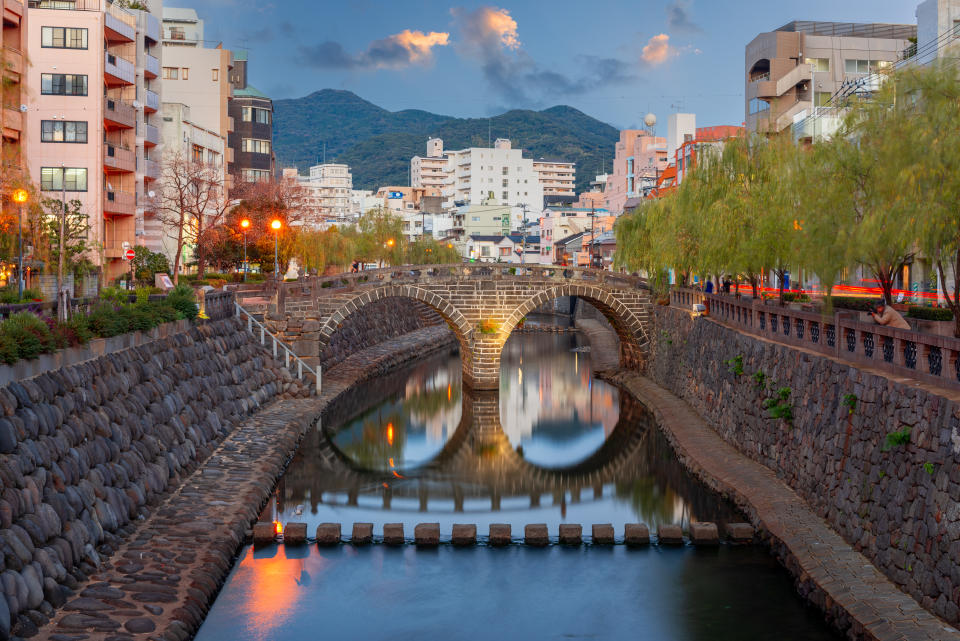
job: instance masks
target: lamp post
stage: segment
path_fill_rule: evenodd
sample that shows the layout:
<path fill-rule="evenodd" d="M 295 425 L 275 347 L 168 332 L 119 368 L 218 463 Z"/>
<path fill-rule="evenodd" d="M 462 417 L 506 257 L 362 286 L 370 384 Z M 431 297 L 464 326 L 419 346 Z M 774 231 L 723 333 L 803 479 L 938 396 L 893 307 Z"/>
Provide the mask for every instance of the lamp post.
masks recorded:
<path fill-rule="evenodd" d="M 23 189 L 16 189 L 13 193 L 13 200 L 18 203 L 19 207 L 18 216 L 18 298 L 22 298 L 24 282 L 23 279 L 23 253 L 22 230 L 23 206 L 28 199 L 28 192 Z"/>
<path fill-rule="evenodd" d="M 248 263 L 247 258 L 247 230 L 251 224 L 249 219 L 244 218 L 240 221 L 240 225 L 243 231 L 243 247 L 244 251 L 243 264 L 243 282 L 247 282 Z"/>
<path fill-rule="evenodd" d="M 278 239 L 280 230 L 282 226 L 282 222 L 278 219 L 271 220 L 271 228 L 275 234 L 275 269 L 274 271 L 275 277 L 279 282 L 279 272 L 278 249 Z"/>

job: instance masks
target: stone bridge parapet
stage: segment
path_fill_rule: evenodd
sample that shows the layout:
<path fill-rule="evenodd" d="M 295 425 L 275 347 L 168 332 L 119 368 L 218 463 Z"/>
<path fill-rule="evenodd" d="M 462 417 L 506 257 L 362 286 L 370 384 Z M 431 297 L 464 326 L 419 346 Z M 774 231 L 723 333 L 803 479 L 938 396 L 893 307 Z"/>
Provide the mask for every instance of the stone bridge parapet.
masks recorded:
<path fill-rule="evenodd" d="M 301 358 L 318 360 L 337 330 L 349 316 L 371 304 L 393 298 L 413 299 L 434 310 L 451 329 L 459 342 L 465 383 L 475 389 L 497 389 L 499 385 L 500 352 L 509 335 L 528 313 L 560 296 L 575 296 L 590 302 L 608 319 L 620 338 L 622 366 L 637 366 L 644 360 L 649 341 L 650 298 L 645 279 L 601 270 L 547 266 L 525 266 L 494 264 L 456 264 L 452 265 L 405 266 L 346 274 L 310 278 L 280 284 L 276 296 L 276 309 L 268 315 L 268 321 L 279 334 L 293 345 Z"/>

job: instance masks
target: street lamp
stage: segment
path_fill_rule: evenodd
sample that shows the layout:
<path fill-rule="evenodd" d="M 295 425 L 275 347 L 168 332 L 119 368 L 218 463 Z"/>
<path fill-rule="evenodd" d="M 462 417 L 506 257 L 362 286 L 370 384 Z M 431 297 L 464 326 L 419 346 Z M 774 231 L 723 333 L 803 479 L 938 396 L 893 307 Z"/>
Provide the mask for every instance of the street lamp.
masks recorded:
<path fill-rule="evenodd" d="M 275 271 L 274 269 L 275 278 L 279 279 L 278 243 L 279 232 L 282 226 L 282 221 L 278 219 L 273 219 L 270 224 L 271 228 L 275 233 Z"/>
<path fill-rule="evenodd" d="M 244 250 L 243 267 L 244 270 L 243 275 L 243 282 L 247 281 L 248 264 L 247 259 L 247 229 L 249 228 L 251 223 L 249 219 L 244 218 L 240 221 L 240 225 L 243 231 L 243 246 Z"/>
<path fill-rule="evenodd" d="M 19 207 L 18 224 L 18 298 L 22 298 L 24 282 L 23 279 L 23 254 L 22 231 L 23 206 L 27 201 L 29 196 L 27 191 L 23 189 L 15 189 L 12 195 L 13 200 L 18 203 Z"/>

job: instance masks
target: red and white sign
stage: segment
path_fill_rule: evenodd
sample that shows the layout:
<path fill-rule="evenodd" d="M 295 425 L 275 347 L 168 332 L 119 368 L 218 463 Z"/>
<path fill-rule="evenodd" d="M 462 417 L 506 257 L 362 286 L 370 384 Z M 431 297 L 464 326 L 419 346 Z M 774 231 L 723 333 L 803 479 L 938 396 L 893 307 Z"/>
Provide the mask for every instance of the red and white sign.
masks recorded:
<path fill-rule="evenodd" d="M 134 249 L 130 248 L 125 250 L 123 255 L 124 259 L 132 261 L 135 257 L 135 253 Z"/>

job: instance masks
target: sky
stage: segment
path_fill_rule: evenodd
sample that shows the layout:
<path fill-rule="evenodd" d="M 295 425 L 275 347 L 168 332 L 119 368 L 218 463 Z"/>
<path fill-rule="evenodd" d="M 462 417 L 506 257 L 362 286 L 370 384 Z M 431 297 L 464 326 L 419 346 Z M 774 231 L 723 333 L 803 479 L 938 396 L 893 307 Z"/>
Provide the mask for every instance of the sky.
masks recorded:
<path fill-rule="evenodd" d="M 914 0 L 737 0 L 521 0 L 495 3 L 425 0 L 260 0 L 165 0 L 165 6 L 193 6 L 204 20 L 208 47 L 223 41 L 225 47 L 249 51 L 249 82 L 275 99 L 301 97 L 323 88 L 346 89 L 388 110 L 417 109 L 458 117 L 484 117 L 515 108 L 540 109 L 566 103 L 618 128 L 638 127 L 648 111 L 658 115 L 663 136 L 667 117 L 672 112 L 696 113 L 698 126 L 740 124 L 744 118 L 744 46 L 759 33 L 773 30 L 793 20 L 915 23 Z"/>

